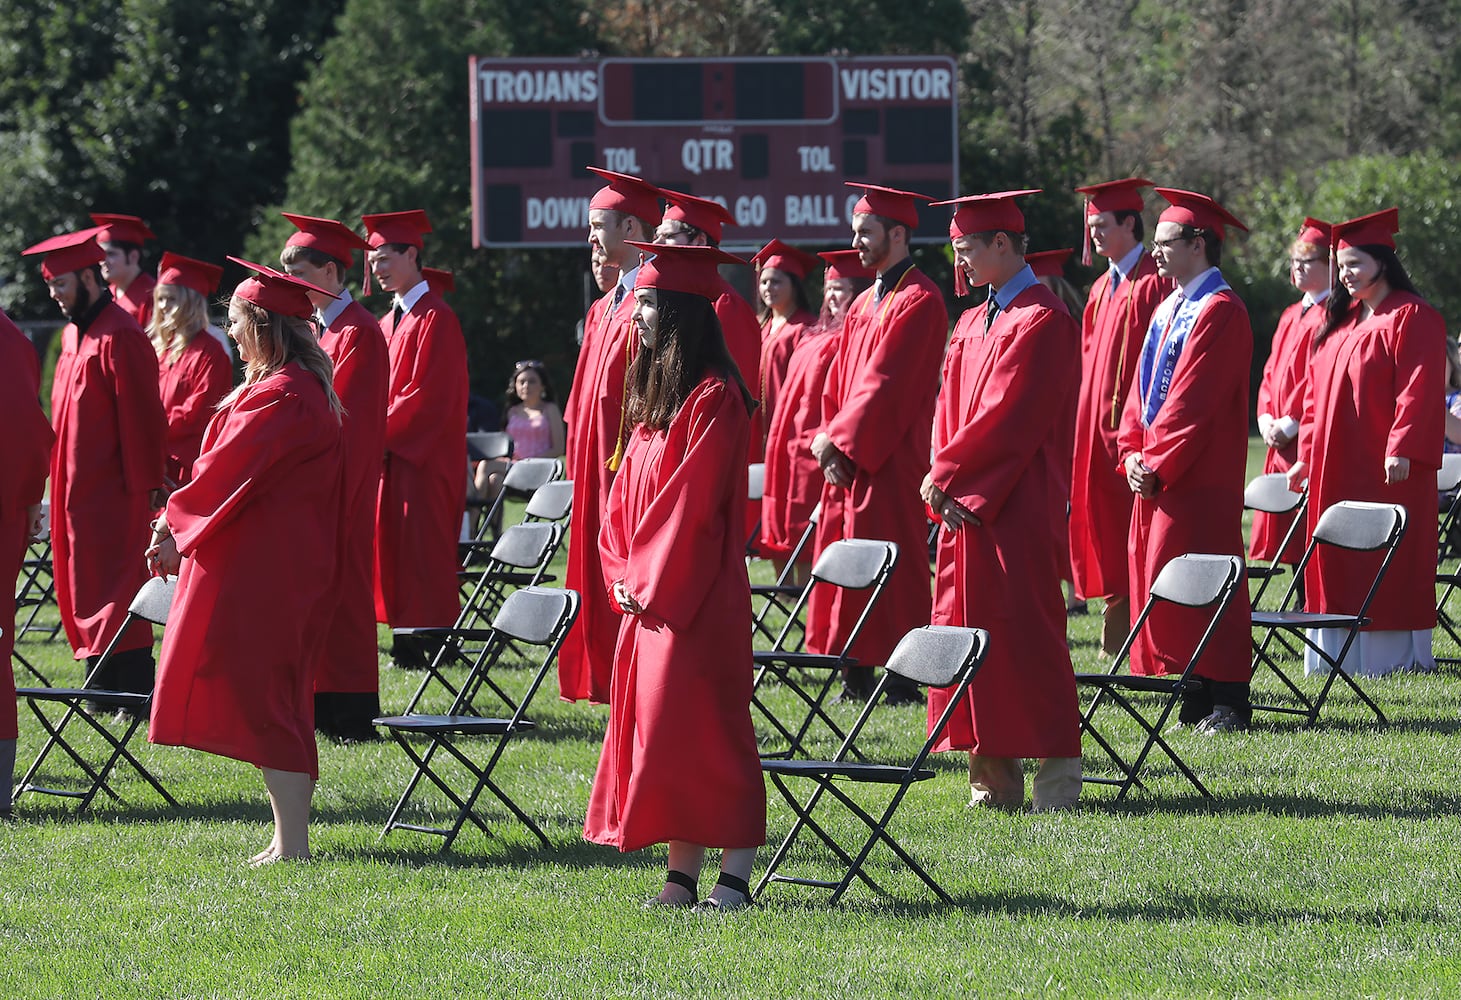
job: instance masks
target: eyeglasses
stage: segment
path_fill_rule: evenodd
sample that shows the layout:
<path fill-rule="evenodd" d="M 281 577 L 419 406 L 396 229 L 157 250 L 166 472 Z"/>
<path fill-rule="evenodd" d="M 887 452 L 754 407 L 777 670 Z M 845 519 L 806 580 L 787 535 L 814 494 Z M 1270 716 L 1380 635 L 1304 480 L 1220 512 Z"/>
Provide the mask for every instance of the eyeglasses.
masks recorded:
<path fill-rule="evenodd" d="M 1159 249 L 1163 251 L 1167 251 L 1179 244 L 1192 242 L 1195 237 L 1178 237 L 1166 240 L 1153 239 L 1152 244 L 1153 253 Z"/>

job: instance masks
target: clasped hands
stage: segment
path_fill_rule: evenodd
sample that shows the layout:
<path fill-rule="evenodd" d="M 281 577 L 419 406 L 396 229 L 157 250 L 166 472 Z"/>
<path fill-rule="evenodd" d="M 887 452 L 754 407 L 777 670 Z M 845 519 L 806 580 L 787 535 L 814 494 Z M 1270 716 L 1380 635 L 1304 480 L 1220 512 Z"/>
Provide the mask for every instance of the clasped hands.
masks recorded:
<path fill-rule="evenodd" d="M 936 486 L 933 481 L 931 474 L 927 474 L 920 487 L 920 495 L 931 510 L 938 513 L 944 529 L 952 532 L 961 530 L 965 525 L 980 526 L 982 522 L 978 516 Z"/>
<path fill-rule="evenodd" d="M 846 488 L 851 486 L 855 472 L 855 465 L 837 446 L 825 432 L 818 432 L 810 446 L 810 451 L 822 470 L 825 480 L 832 485 Z"/>
<path fill-rule="evenodd" d="M 628 614 L 635 615 L 642 615 L 646 609 L 625 588 L 623 581 L 615 581 L 612 585 L 612 596 L 622 611 Z"/>
<path fill-rule="evenodd" d="M 1144 499 L 1150 499 L 1154 496 L 1158 486 L 1158 478 L 1155 472 L 1146 465 L 1140 453 L 1133 453 L 1127 456 L 1124 464 L 1127 482 L 1132 492 L 1140 496 Z"/>
<path fill-rule="evenodd" d="M 153 533 L 151 541 L 144 554 L 147 561 L 149 571 L 152 575 L 161 577 L 176 576 L 180 570 L 181 556 L 164 515 L 159 515 L 152 525 Z"/>

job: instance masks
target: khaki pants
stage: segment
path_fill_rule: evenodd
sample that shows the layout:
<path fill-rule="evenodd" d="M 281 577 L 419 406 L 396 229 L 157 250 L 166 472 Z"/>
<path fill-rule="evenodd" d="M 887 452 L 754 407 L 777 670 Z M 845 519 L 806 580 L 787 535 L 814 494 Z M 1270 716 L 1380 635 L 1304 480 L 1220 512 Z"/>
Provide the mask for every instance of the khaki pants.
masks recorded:
<path fill-rule="evenodd" d="M 1106 655 L 1114 657 L 1120 650 L 1131 629 L 1130 601 L 1126 596 L 1113 597 L 1107 599 L 1103 613 L 1102 640 L 1102 650 Z"/>
<path fill-rule="evenodd" d="M 971 752 L 969 770 L 971 789 L 971 804 L 1014 810 L 1024 808 L 1024 780 L 1020 759 L 983 756 Z M 1043 758 L 1033 782 L 1033 810 L 1039 812 L 1072 808 L 1078 800 L 1082 784 L 1081 757 Z"/>

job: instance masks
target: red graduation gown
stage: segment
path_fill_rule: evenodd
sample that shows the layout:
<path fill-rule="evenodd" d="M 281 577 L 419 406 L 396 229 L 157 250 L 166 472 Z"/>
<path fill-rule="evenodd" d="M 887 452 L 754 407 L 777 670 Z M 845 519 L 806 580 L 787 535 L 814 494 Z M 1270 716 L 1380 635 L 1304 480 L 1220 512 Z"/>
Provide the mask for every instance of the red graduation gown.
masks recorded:
<path fill-rule="evenodd" d="M 603 565 L 602 594 L 617 580 L 647 609 L 641 616 L 623 615 L 615 651 L 609 721 L 584 826 L 584 838 L 628 851 L 674 839 L 722 849 L 753 847 L 765 843 L 765 792 L 750 709 L 752 675 L 750 591 L 739 530 L 746 496 L 744 453 L 750 422 L 739 388 L 718 377 L 706 376 L 663 432 L 636 427 L 610 494 L 600 537 Z"/>
<path fill-rule="evenodd" d="M 1081 753 L 1076 685 L 1066 636 L 1061 539 L 1068 493 L 1071 444 L 1069 432 L 1080 378 L 1079 332 L 1058 298 L 1041 284 L 1020 291 L 984 334 L 986 304 L 964 312 L 949 344 L 934 423 L 933 483 L 981 519 L 981 526 L 939 532 L 932 623 L 986 628 L 991 635 L 989 652 L 962 704 L 956 710 L 936 750 L 968 749 L 993 757 L 1076 757 Z M 953 689 L 931 689 L 927 717 L 931 727 L 945 710 Z"/>
<path fill-rule="evenodd" d="M 1313 304 L 1306 310 L 1301 302 L 1291 305 L 1283 312 L 1276 328 L 1258 392 L 1256 413 L 1269 415 L 1276 420 L 1288 416 L 1297 422 L 1302 419 L 1313 336 L 1323 324 L 1325 309 L 1322 304 Z M 1260 511 L 1253 511 L 1249 556 L 1254 560 L 1269 562 L 1278 554 L 1279 547 L 1293 520 L 1293 515 L 1270 515 Z M 1266 449 L 1264 473 L 1286 472 L 1297 461 L 1298 441 L 1297 437 L 1281 449 Z M 1296 565 L 1302 557 L 1306 542 L 1303 530 L 1296 532 L 1284 554 L 1283 562 Z"/>
<path fill-rule="evenodd" d="M 753 390 L 761 404 L 753 418 L 753 431 L 759 428 L 762 436 L 755 443 L 764 457 L 767 437 L 792 356 L 805 333 L 817 323 L 817 316 L 807 311 L 800 311 L 778 324 L 773 317 L 768 317 L 761 326 L 761 347 L 758 386 Z"/>
<path fill-rule="evenodd" d="M 148 576 L 144 554 L 150 535 L 150 491 L 163 485 L 166 423 L 158 393 L 158 359 L 145 333 L 121 307 L 108 301 L 82 334 L 73 322 L 61 330 L 62 348 L 54 371 L 51 412 L 56 441 L 51 460 L 52 536 L 56 594 L 65 631 L 78 659 L 102 653 L 121 625 L 129 604 Z M 152 629 L 141 622 L 129 629 L 116 647 L 118 651 L 151 647 Z"/>
<path fill-rule="evenodd" d="M 639 343 L 630 323 L 634 299 L 627 291 L 617 308 L 613 308 L 613 289 L 590 306 L 570 397 L 565 410 L 568 472 L 575 484 L 564 585 L 582 595 L 579 616 L 559 652 L 559 686 L 562 699 L 607 703 L 620 620 L 601 586 L 603 575 L 598 537 L 614 473 L 607 465 L 631 431 L 624 426 L 625 378 Z"/>
<path fill-rule="evenodd" d="M 264 767 L 319 776 L 313 714 L 313 663 L 325 635 L 320 622 L 334 599 L 342 475 L 340 426 L 317 379 L 294 361 L 240 392 L 209 424 L 192 482 L 170 496 L 165 513 L 183 558 L 169 623 L 164 633 L 149 736 L 152 743 L 191 747 Z"/>
<path fill-rule="evenodd" d="M 109 286 L 115 300 L 126 312 L 134 318 L 142 329 L 146 330 L 152 318 L 154 304 L 153 297 L 157 281 L 153 275 L 143 271 L 138 274 L 124 291 L 119 291 L 113 286 Z"/>
<path fill-rule="evenodd" d="M 785 377 L 777 391 L 778 404 L 771 414 L 765 456 L 765 479 L 760 546 L 763 553 L 786 556 L 802 536 L 819 499 L 824 477 L 809 448 L 824 421 L 822 388 L 842 335 L 841 329 L 821 331 L 814 328 L 799 337 L 799 341 L 788 362 Z M 802 557 L 810 560 L 810 545 Z"/>
<path fill-rule="evenodd" d="M 929 465 L 932 420 L 948 327 L 946 305 L 937 287 L 915 267 L 878 303 L 871 288 L 857 297 L 846 316 L 842 341 L 830 367 L 824 390 L 825 431 L 855 466 L 854 482 L 846 489 L 824 483 L 821 492 L 822 516 L 817 528 L 817 553 L 840 538 L 891 540 L 901 551 L 891 580 L 852 653 L 863 665 L 882 665 L 905 632 L 930 622 L 931 597 L 926 511 L 918 492 Z M 825 614 L 830 627 L 825 646 L 807 648 L 815 652 L 839 651 L 855 624 L 865 596 L 860 591 L 845 596 L 818 587 L 814 617 Z"/>
<path fill-rule="evenodd" d="M 1110 270 L 1092 285 L 1082 319 L 1082 377 L 1077 399 L 1070 511 L 1068 531 L 1074 588 L 1079 596 L 1091 599 L 1128 595 L 1127 550 L 1133 495 L 1118 468 L 1118 437 L 1121 412 L 1133 380 L 1143 339 L 1154 310 L 1170 288 L 1170 282 L 1160 277 L 1149 254 L 1143 252 L 1132 276 L 1121 281 L 1112 295 Z"/>
<path fill-rule="evenodd" d="M 1437 556 L 1436 480 L 1444 439 L 1444 321 L 1438 312 L 1413 293 L 1396 290 L 1386 296 L 1373 316 L 1363 320 L 1358 304 L 1339 327 L 1313 349 L 1301 431 L 1299 458 L 1309 463 L 1309 533 L 1327 507 L 1342 499 L 1400 504 L 1409 515 L 1406 533 L 1369 610 L 1373 630 L 1421 630 L 1436 625 L 1434 579 Z M 1357 553 L 1326 549 L 1317 552 L 1305 575 L 1306 601 L 1309 611 L 1357 612 L 1382 559 L 1382 553 Z M 1387 487 L 1382 466 L 1387 455 L 1408 458 L 1412 466 L 1407 480 Z"/>
<path fill-rule="evenodd" d="M 465 442 L 468 387 L 466 349 L 458 317 L 438 294 L 428 290 L 403 317 L 397 327 L 390 313 L 380 321 L 389 352 L 389 378 L 385 430 L 385 459 L 380 482 L 375 545 L 375 600 L 377 620 L 395 626 L 449 626 L 460 612 L 457 573 L 459 566 L 458 546 L 465 505 L 466 459 Z"/>
<path fill-rule="evenodd" d="M 1188 553 L 1243 555 L 1241 524 L 1247 452 L 1249 372 L 1253 338 L 1246 308 L 1234 292 L 1226 288 L 1208 296 L 1176 363 L 1169 395 L 1150 426 L 1143 426 L 1141 380 L 1134 380 L 1124 409 L 1120 434 L 1120 459 L 1139 451 L 1160 482 L 1153 499 L 1135 498 L 1131 519 L 1129 568 L 1133 617 L 1146 602 L 1157 573 L 1173 558 Z M 1181 673 L 1210 620 L 1210 611 L 1163 604 L 1149 618 L 1131 651 L 1131 672 L 1146 675 Z M 1219 682 L 1248 682 L 1251 678 L 1251 609 L 1246 586 L 1241 586 L 1200 661 L 1196 673 Z M 1157 310 L 1147 336 L 1160 339 L 1166 310 Z"/>
<path fill-rule="evenodd" d="M 218 403 L 232 387 L 233 371 L 231 360 L 222 345 L 205 329 L 199 331 L 177 357 L 159 359 L 159 390 L 167 423 L 166 446 L 167 453 L 166 474 L 170 481 L 180 487 L 191 479 L 192 467 L 200 450 L 204 431 Z"/>
<path fill-rule="evenodd" d="M 4 429 L 0 436 L 0 580 L 13 581 L 0 587 L 0 741 L 17 739 L 17 717 L 11 658 L 14 645 L 15 619 L 15 588 L 12 583 L 17 579 L 28 547 L 27 509 L 42 500 L 53 435 L 38 398 L 38 359 L 32 344 L 4 313 L 0 311 L 0 428 Z"/>
<path fill-rule="evenodd" d="M 340 530 L 341 566 L 334 607 L 328 619 L 326 640 L 315 670 L 315 689 L 322 692 L 376 692 L 379 686 L 379 662 L 373 589 L 373 565 L 376 501 L 381 477 L 386 428 L 386 406 L 390 361 L 386 342 L 375 317 L 358 302 L 352 301 L 321 334 L 320 344 L 334 363 L 334 387 L 344 409 L 341 434 L 344 468 L 344 500 Z"/>

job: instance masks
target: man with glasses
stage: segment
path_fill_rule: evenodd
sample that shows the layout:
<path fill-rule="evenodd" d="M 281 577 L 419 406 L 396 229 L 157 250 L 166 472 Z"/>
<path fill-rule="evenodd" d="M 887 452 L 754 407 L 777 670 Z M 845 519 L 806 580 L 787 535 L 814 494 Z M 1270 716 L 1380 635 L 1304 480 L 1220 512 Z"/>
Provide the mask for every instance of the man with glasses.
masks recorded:
<path fill-rule="evenodd" d="M 1297 461 L 1299 419 L 1303 412 L 1312 339 L 1325 320 L 1324 303 L 1330 295 L 1329 254 L 1330 224 L 1308 217 L 1290 251 L 1290 278 L 1303 297 L 1283 311 L 1276 328 L 1257 397 L 1257 420 L 1259 432 L 1268 449 L 1265 455 L 1264 473 L 1285 472 Z M 1253 515 L 1250 559 L 1267 562 L 1280 555 L 1279 548 L 1292 523 L 1294 515 L 1272 515 L 1256 510 Z M 1282 561 L 1294 566 L 1301 559 L 1306 539 L 1299 531 L 1282 554 Z"/>
<path fill-rule="evenodd" d="M 1122 466 L 1135 499 L 1131 521 L 1129 571 L 1133 606 L 1145 604 L 1157 573 L 1172 559 L 1184 553 L 1243 554 L 1241 525 L 1247 449 L 1249 369 L 1252 351 L 1252 332 L 1246 307 L 1225 281 L 1219 268 L 1225 226 L 1247 227 L 1206 195 L 1159 187 L 1155 190 L 1172 204 L 1160 217 L 1151 249 L 1160 274 L 1178 286 L 1156 309 L 1145 333 L 1135 381 L 1127 398 L 1118 442 Z M 1243 585 L 1216 629 L 1196 672 L 1201 688 L 1184 694 L 1178 721 L 1206 734 L 1246 730 L 1251 718 L 1250 603 Z M 1144 675 L 1181 673 L 1210 620 L 1206 610 L 1163 604 L 1149 617 L 1131 651 L 1131 671 Z"/>

